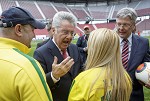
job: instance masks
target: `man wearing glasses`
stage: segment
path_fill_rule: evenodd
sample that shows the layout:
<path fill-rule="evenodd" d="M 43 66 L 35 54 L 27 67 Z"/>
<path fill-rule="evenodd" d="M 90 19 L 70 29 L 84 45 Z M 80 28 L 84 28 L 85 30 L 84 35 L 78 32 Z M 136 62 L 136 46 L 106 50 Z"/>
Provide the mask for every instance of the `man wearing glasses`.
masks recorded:
<path fill-rule="evenodd" d="M 136 25 L 137 14 L 134 9 L 130 8 L 124 8 L 120 10 L 119 10 L 117 14 L 116 23 L 116 27 L 118 35 L 119 33 L 120 39 L 120 44 L 122 56 L 122 63 L 124 67 L 129 74 L 133 82 L 133 90 L 130 99 L 130 101 L 144 101 L 143 87 L 136 78 L 135 75 L 135 71 L 138 66 L 144 62 L 149 61 L 150 61 L 149 48 L 149 43 L 148 39 L 141 37 L 138 36 L 132 33 L 135 29 L 136 27 L 135 23 Z M 145 84 L 143 85 L 149 88 L 150 86 L 149 84 Z"/>
<path fill-rule="evenodd" d="M 34 53 L 34 58 L 38 60 L 42 66 L 46 74 L 47 81 L 50 88 L 51 88 L 53 99 L 55 101 L 67 101 L 69 92 L 72 82 L 73 79 L 78 75 L 81 70 L 82 62 L 81 64 L 80 54 L 77 46 L 73 44 L 71 44 L 71 42 L 74 36 L 74 32 L 77 22 L 76 22 L 77 20 L 74 15 L 68 12 L 64 12 L 62 11 L 57 13 L 56 13 L 53 18 L 52 27 L 53 39 L 51 39 L 45 44 L 37 49 Z M 72 67 L 70 68 L 52 68 L 52 64 L 55 56 L 56 57 L 58 58 L 58 63 L 63 64 L 65 64 L 65 62 L 61 63 L 65 58 L 73 59 L 74 61 L 74 63 Z"/>

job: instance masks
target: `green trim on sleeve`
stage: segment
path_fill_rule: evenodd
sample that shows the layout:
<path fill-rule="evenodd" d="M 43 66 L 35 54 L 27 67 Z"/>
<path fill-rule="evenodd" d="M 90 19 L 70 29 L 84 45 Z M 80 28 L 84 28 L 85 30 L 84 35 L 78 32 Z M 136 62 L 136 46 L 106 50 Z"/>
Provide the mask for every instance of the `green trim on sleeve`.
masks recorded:
<path fill-rule="evenodd" d="M 52 100 L 49 93 L 46 83 L 46 81 L 45 81 L 40 69 L 39 68 L 37 64 L 33 58 L 23 53 L 17 49 L 15 48 L 13 48 L 13 49 L 25 57 L 30 61 L 37 72 L 40 78 L 44 88 L 48 97 L 49 101 L 53 101 Z"/>
<path fill-rule="evenodd" d="M 69 93 L 70 93 L 71 90 L 75 82 L 75 80 L 73 80 L 72 85 L 71 85 Z"/>

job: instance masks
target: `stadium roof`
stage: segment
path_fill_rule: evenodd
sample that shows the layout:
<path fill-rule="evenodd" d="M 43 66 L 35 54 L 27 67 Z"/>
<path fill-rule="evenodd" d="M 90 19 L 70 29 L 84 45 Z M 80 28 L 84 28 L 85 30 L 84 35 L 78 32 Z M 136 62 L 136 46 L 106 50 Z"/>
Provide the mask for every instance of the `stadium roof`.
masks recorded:
<path fill-rule="evenodd" d="M 59 3 L 88 3 L 86 4 L 91 3 L 105 2 L 117 1 L 119 0 L 35 0 L 38 1 L 49 1 Z"/>

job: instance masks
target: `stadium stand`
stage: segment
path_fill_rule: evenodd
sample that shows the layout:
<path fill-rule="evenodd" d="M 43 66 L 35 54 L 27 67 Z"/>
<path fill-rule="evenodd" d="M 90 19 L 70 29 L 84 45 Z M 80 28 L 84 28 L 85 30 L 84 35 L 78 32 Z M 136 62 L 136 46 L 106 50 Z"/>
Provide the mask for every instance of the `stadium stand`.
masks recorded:
<path fill-rule="evenodd" d="M 15 1 L 2 0 L 0 1 L 1 5 L 1 9 L 2 11 L 1 12 L 9 8 L 9 7 L 16 6 L 17 6 L 15 2 Z"/>
<path fill-rule="evenodd" d="M 88 25 L 91 30 L 94 30 L 95 29 L 92 24 L 78 24 L 78 28 L 79 27 L 83 30 L 85 25 Z"/>
<path fill-rule="evenodd" d="M 128 5 L 122 4 L 118 5 L 115 5 L 114 13 L 113 14 L 112 18 L 116 18 L 116 15 L 119 10 L 127 6 Z"/>
<path fill-rule="evenodd" d="M 33 0 L 35 1 L 29 0 L 0 0 L 0 12 L 1 12 L 7 9 L 12 6 L 19 6 L 24 8 L 30 11 L 35 18 L 41 20 L 41 21 L 45 21 L 48 19 L 52 19 L 55 13 L 59 11 L 65 11 L 73 13 L 78 19 L 79 21 L 77 28 L 76 27 L 75 32 L 79 34 L 79 35 L 83 35 L 82 34 L 83 25 L 84 27 L 88 16 L 90 19 L 87 23 L 90 27 L 93 30 L 98 28 L 102 28 L 106 27 L 112 29 L 114 29 L 115 25 L 115 22 L 110 22 L 107 20 L 111 20 L 116 18 L 116 14 L 118 11 L 119 10 L 124 7 L 130 7 L 135 9 L 136 10 L 139 17 L 148 16 L 149 16 L 149 18 L 147 19 L 138 21 L 137 26 L 138 31 L 142 32 L 144 30 L 150 30 L 150 5 L 150 0 L 131 0 L 134 1 L 129 3 L 121 2 L 113 2 L 116 0 L 109 0 L 112 2 L 106 2 L 106 0 L 91 0 L 93 1 L 87 0 L 74 0 L 76 1 L 70 0 L 64 2 L 63 4 L 64 0 L 40 0 Z M 37 30 L 35 31 L 36 35 L 43 35 L 43 34 L 47 35 L 47 31 L 45 29 L 43 30 Z M 100 21 L 105 21 L 102 23 L 98 21 Z M 118 0 L 121 1 L 126 1 L 124 0 Z M 102 1 L 106 3 L 101 3 Z M 82 24 L 79 22 L 82 21 Z"/>
<path fill-rule="evenodd" d="M 100 6 L 98 7 L 88 7 L 90 14 L 94 19 L 107 19 L 108 17 L 111 6 Z"/>
<path fill-rule="evenodd" d="M 47 35 L 48 37 L 48 31 L 45 29 L 36 29 L 35 28 L 34 33 L 36 33 L 36 35 Z"/>
<path fill-rule="evenodd" d="M 30 1 L 18 1 L 19 6 L 28 10 L 33 14 L 33 16 L 37 18 L 38 19 L 44 19 L 35 5 L 35 3 Z"/>
<path fill-rule="evenodd" d="M 85 20 L 88 15 L 86 14 L 82 7 L 70 7 L 70 9 L 73 13 L 78 19 L 78 20 L 82 20 L 80 19 Z"/>
<path fill-rule="evenodd" d="M 45 1 L 46 2 L 42 1 L 38 1 L 37 3 L 39 6 L 41 10 L 45 16 L 46 19 L 52 19 L 54 15 L 57 11 L 54 7 L 54 6 L 51 2 Z"/>
<path fill-rule="evenodd" d="M 115 27 L 115 23 L 113 22 L 109 23 L 107 23 L 95 24 L 97 27 L 98 28 L 108 28 L 113 30 Z"/>
<path fill-rule="evenodd" d="M 54 5 L 58 11 L 65 11 L 69 12 L 63 3 L 54 3 Z"/>
<path fill-rule="evenodd" d="M 144 8 L 146 9 L 142 9 L 136 10 L 136 11 L 138 15 L 139 16 L 143 16 L 150 15 L 150 8 Z"/>
<path fill-rule="evenodd" d="M 146 19 L 142 21 L 137 24 L 137 33 L 138 31 L 141 32 L 144 30 L 150 30 L 150 19 Z"/>

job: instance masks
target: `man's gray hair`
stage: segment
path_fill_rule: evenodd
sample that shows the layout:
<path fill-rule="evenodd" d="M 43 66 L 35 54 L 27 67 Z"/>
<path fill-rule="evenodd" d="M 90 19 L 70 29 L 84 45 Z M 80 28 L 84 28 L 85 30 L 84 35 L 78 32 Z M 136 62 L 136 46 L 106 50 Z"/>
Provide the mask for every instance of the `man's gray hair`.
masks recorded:
<path fill-rule="evenodd" d="M 117 18 L 123 18 L 128 17 L 135 23 L 136 23 L 137 15 L 136 11 L 132 8 L 122 8 L 122 9 L 118 11 L 117 16 Z"/>
<path fill-rule="evenodd" d="M 69 21 L 72 25 L 76 27 L 77 25 L 77 18 L 71 13 L 63 11 L 59 11 L 61 12 L 58 12 L 54 15 L 52 25 L 54 27 L 59 27 L 61 23 L 61 21 L 65 20 Z"/>

